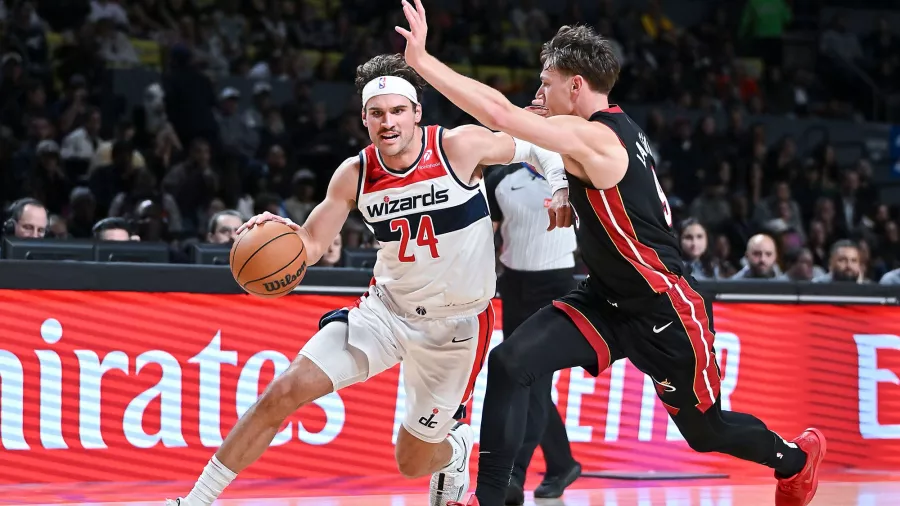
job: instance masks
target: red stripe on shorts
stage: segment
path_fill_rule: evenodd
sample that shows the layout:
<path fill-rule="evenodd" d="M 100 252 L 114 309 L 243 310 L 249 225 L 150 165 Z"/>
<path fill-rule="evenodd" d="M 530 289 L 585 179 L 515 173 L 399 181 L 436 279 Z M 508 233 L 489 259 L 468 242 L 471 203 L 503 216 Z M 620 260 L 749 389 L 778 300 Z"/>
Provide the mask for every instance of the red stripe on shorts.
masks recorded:
<path fill-rule="evenodd" d="M 475 355 L 466 388 L 460 404 L 463 405 L 467 404 L 473 394 L 475 385 L 478 375 L 482 369 L 487 356 L 494 327 L 495 315 L 492 302 L 488 306 L 483 312 L 478 315 L 478 341 Z"/>
<path fill-rule="evenodd" d="M 667 294 L 689 339 L 695 358 L 695 364 L 693 382 L 693 390 L 698 401 L 696 407 L 702 412 L 708 410 L 715 402 L 719 394 L 720 386 L 720 379 L 713 347 L 714 343 L 714 334 L 710 327 L 705 305 L 701 296 L 682 278 Z"/>
<path fill-rule="evenodd" d="M 596 328 L 581 311 L 570 305 L 561 301 L 553 301 L 553 306 L 562 311 L 568 316 L 587 340 L 597 354 L 598 360 L 598 374 L 602 372 L 611 365 L 611 353 L 608 344 Z"/>

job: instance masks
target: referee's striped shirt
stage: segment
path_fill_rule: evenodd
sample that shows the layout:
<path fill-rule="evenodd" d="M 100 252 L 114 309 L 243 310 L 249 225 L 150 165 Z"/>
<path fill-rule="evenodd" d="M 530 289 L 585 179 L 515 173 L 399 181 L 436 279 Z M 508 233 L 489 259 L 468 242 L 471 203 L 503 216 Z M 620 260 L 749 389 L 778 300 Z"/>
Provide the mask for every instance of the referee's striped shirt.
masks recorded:
<path fill-rule="evenodd" d="M 487 176 L 485 181 L 489 206 L 492 220 L 499 225 L 502 241 L 500 261 L 506 267 L 519 271 L 538 271 L 571 268 L 575 265 L 573 252 L 576 248 L 576 237 L 572 227 L 547 232 L 549 221 L 547 210 L 551 197 L 550 187 L 541 175 L 526 164 L 515 164 L 494 168 Z"/>

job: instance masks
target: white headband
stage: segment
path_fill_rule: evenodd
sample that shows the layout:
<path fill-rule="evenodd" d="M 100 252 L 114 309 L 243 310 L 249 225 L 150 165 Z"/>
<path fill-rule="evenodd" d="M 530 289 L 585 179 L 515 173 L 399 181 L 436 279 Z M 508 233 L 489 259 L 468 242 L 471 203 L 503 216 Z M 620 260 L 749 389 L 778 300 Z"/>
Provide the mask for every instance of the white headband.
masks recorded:
<path fill-rule="evenodd" d="M 419 104 L 416 91 L 413 85 L 401 77 L 393 76 L 382 76 L 374 79 L 366 84 L 362 92 L 362 102 L 364 107 L 370 99 L 376 96 L 391 94 L 400 95 L 407 98 L 416 104 Z"/>

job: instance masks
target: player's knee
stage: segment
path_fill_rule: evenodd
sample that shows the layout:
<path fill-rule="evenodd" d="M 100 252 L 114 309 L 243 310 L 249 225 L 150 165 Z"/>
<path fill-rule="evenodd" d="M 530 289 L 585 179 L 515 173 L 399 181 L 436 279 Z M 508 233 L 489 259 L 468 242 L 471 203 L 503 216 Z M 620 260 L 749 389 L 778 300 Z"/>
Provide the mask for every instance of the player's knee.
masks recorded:
<path fill-rule="evenodd" d="M 684 431 L 682 434 L 691 449 L 700 453 L 706 453 L 718 451 L 721 448 L 720 439 L 716 432 L 710 430 L 696 429 L 694 430 Z"/>
<path fill-rule="evenodd" d="M 303 397 L 300 386 L 291 381 L 290 377 L 285 374 L 278 377 L 273 380 L 260 397 L 256 407 L 259 412 L 268 418 L 279 419 L 284 419 L 304 404 Z"/>
<path fill-rule="evenodd" d="M 508 340 L 496 347 L 490 354 L 488 361 L 488 371 L 490 376 L 501 375 L 516 383 L 529 387 L 534 380 L 534 376 L 528 372 L 526 357 L 523 357 L 517 346 L 510 346 Z"/>
<path fill-rule="evenodd" d="M 266 389 L 257 402 L 255 409 L 265 416 L 279 422 L 304 405 L 328 393 L 331 389 L 330 381 L 321 371 L 311 370 L 312 363 L 302 357 L 298 362 L 291 365 L 288 370 L 274 379 Z"/>
<path fill-rule="evenodd" d="M 488 363 L 488 370 L 490 375 L 501 375 L 515 381 L 519 381 L 524 372 L 520 361 L 516 360 L 516 356 L 515 347 L 509 346 L 505 343 L 502 343 L 490 352 Z"/>

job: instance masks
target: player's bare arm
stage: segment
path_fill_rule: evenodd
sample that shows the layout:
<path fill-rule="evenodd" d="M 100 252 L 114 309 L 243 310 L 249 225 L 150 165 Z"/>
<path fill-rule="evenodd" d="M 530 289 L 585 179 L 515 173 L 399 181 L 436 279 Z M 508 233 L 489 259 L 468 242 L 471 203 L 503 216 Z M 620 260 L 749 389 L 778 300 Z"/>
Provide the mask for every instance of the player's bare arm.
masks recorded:
<path fill-rule="evenodd" d="M 425 11 L 420 0 L 415 0 L 415 6 L 404 0 L 403 9 L 410 26 L 409 30 L 397 26 L 396 31 L 406 38 L 407 44 L 405 55 L 407 62 L 432 86 L 456 105 L 490 128 L 497 129 L 551 151 L 564 155 L 578 163 L 582 167 L 567 167 L 570 173 L 590 181 L 597 188 L 607 188 L 619 183 L 627 167 L 627 153 L 613 133 L 601 125 L 597 125 L 577 116 L 559 116 L 545 117 L 516 107 L 499 91 L 458 73 L 426 52 L 425 45 L 427 26 Z M 582 79 L 574 79 L 575 86 L 586 86 Z"/>
<path fill-rule="evenodd" d="M 336 170 L 329 184 L 324 200 L 314 208 L 302 226 L 294 223 L 289 219 L 267 212 L 253 217 L 238 229 L 238 234 L 259 224 L 268 221 L 275 221 L 289 225 L 301 238 L 307 250 L 309 265 L 316 264 L 341 230 L 351 210 L 355 207 L 356 191 L 360 169 L 358 157 L 351 157 L 344 161 Z"/>
<path fill-rule="evenodd" d="M 461 180 L 470 182 L 481 177 L 480 171 L 482 166 L 526 162 L 546 177 L 553 195 L 552 204 L 548 207 L 549 221 L 548 230 L 571 226 L 571 210 L 568 205 L 568 187 L 563 159 L 560 155 L 523 140 L 517 139 L 504 132 L 494 132 L 484 127 L 476 125 L 464 125 L 445 132 L 443 139 L 444 151 L 453 162 L 453 169 Z"/>

